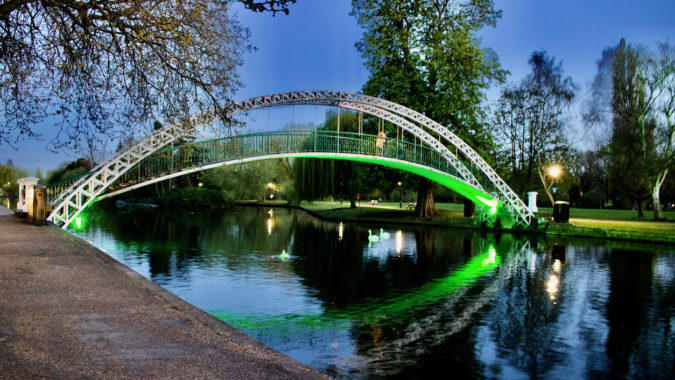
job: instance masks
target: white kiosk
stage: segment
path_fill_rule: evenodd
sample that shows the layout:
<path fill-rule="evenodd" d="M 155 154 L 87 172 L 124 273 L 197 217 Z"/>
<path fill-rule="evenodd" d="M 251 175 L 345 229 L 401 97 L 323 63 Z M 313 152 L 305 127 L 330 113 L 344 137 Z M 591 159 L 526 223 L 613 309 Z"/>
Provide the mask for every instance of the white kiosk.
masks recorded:
<path fill-rule="evenodd" d="M 28 215 L 29 209 L 32 209 L 33 191 L 34 187 L 38 182 L 38 178 L 32 177 L 28 177 L 16 180 L 19 186 L 19 200 L 18 198 L 16 213 L 23 215 Z"/>

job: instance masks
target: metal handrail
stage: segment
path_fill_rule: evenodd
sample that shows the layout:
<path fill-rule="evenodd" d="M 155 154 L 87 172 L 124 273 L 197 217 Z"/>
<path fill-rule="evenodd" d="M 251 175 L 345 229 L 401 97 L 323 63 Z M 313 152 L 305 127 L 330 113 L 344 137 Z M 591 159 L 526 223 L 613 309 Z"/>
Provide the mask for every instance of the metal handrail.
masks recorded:
<path fill-rule="evenodd" d="M 213 139 L 161 148 L 130 169 L 110 186 L 116 190 L 129 185 L 141 183 L 147 180 L 168 175 L 185 170 L 227 161 L 274 155 L 289 155 L 300 153 L 336 153 L 369 156 L 378 156 L 410 162 L 435 169 L 462 180 L 460 173 L 444 159 L 441 153 L 426 146 L 400 140 L 350 132 L 343 132 L 315 130 L 311 131 L 286 131 L 257 133 Z M 376 147 L 378 140 L 384 144 L 384 149 Z M 484 191 L 489 192 L 494 189 L 484 188 Z M 489 185 L 489 180 L 483 182 Z"/>

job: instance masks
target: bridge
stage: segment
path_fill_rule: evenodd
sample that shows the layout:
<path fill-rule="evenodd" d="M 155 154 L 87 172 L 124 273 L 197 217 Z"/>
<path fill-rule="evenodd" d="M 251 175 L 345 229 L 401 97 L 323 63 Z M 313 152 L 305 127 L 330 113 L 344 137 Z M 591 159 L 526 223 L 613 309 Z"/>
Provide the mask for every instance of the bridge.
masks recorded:
<path fill-rule="evenodd" d="M 383 165 L 415 173 L 448 187 L 494 213 L 500 209 L 506 210 L 517 224 L 527 227 L 535 217 L 522 201 L 476 151 L 442 125 L 415 111 L 395 103 L 366 95 L 332 91 L 302 91 L 256 97 L 226 106 L 228 116 L 263 108 L 292 105 L 314 105 L 338 107 L 371 115 L 388 122 L 413 135 L 420 145 L 388 138 L 385 151 L 376 149 L 377 137 L 361 133 L 351 133 L 336 131 L 316 131 L 272 132 L 230 137 L 173 146 L 175 141 L 214 121 L 214 114 L 210 112 L 194 116 L 186 122 L 168 125 L 144 137 L 130 148 L 105 161 L 83 176 L 48 186 L 49 201 L 53 209 L 48 219 L 65 229 L 92 201 L 116 195 L 166 179 L 219 166 L 255 160 L 288 157 L 308 157 L 349 160 Z M 455 154 L 447 146 L 454 147 Z"/>

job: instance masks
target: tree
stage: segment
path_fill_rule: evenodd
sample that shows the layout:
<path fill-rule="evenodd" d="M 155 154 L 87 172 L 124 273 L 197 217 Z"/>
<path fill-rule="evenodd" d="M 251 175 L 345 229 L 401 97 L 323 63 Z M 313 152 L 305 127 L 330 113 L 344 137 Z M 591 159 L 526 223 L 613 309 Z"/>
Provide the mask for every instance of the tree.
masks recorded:
<path fill-rule="evenodd" d="M 587 151 L 582 153 L 579 158 L 579 165 L 580 197 L 579 206 L 587 208 L 599 208 L 604 204 L 608 194 L 607 181 L 607 167 L 605 157 L 605 150 Z"/>
<path fill-rule="evenodd" d="M 284 174 L 284 170 L 280 169 L 281 164 L 281 160 L 266 160 L 238 165 L 220 167 L 199 173 L 199 179 L 203 184 L 203 188 L 218 190 L 222 195 L 222 199 L 226 202 L 232 202 L 240 200 L 257 200 L 266 199 L 269 191 L 268 184 L 273 182 L 276 187 L 287 184 L 288 180 Z M 285 190 L 285 186 L 280 190 Z"/>
<path fill-rule="evenodd" d="M 349 200 L 351 207 L 356 207 L 355 199 L 360 187 L 361 181 L 357 174 L 361 171 L 357 169 L 363 165 L 350 161 L 317 159 L 308 158 L 304 159 L 295 159 L 292 166 L 293 180 L 295 187 L 295 201 L 322 199 L 331 195 L 335 198 L 337 193 Z M 342 112 L 340 116 L 339 129 L 344 132 L 359 132 L 359 127 L 358 115 L 352 112 Z M 317 129 L 321 130 L 338 131 L 338 113 L 330 110 L 326 115 L 326 122 Z M 365 165 L 371 168 L 373 165 Z"/>
<path fill-rule="evenodd" d="M 17 180 L 28 176 L 26 170 L 18 169 L 11 165 L 0 165 L 0 197 L 5 198 L 13 204 L 18 198 L 18 191 Z M 12 161 L 8 160 L 8 164 Z"/>
<path fill-rule="evenodd" d="M 648 97 L 653 99 L 653 117 L 656 124 L 655 129 L 655 156 L 652 164 L 655 168 L 653 176 L 650 181 L 652 205 L 655 219 L 663 219 L 660 197 L 661 188 L 670 169 L 675 167 L 675 48 L 665 43 L 659 47 L 659 54 L 648 57 L 645 64 L 646 77 L 643 81 Z"/>
<path fill-rule="evenodd" d="M 490 49 L 480 49 L 480 40 L 475 36 L 476 32 L 485 26 L 494 26 L 502 12 L 495 9 L 492 0 L 457 2 L 446 0 L 393 0 L 389 1 L 373 0 L 352 0 L 353 13 L 364 30 L 363 38 L 355 45 L 365 60 L 371 76 L 362 89 L 365 94 L 381 97 L 402 104 L 426 115 L 444 125 L 479 151 L 486 150 L 491 146 L 491 138 L 483 123 L 484 115 L 480 105 L 484 97 L 483 91 L 493 81 L 503 81 L 506 72 L 500 69 L 497 57 Z M 417 213 L 421 218 L 435 214 L 433 198 L 433 184 L 422 178 L 418 191 Z"/>
<path fill-rule="evenodd" d="M 89 171 L 93 168 L 93 163 L 85 158 L 78 158 L 77 160 L 70 162 L 66 162 L 62 163 L 59 167 L 53 170 L 48 170 L 46 177 L 46 184 L 57 182 L 65 179 L 70 178 Z"/>
<path fill-rule="evenodd" d="M 229 0 L 201 0 L 75 1 L 6 0 L 0 4 L 0 95 L 2 99 L 0 135 L 0 143 L 13 144 L 26 137 L 39 137 L 34 126 L 44 121 L 52 121 L 60 130 L 50 146 L 55 149 L 63 147 L 79 148 L 90 139 L 106 139 L 115 134 L 129 133 L 140 127 L 148 126 L 148 120 L 173 121 L 212 108 L 223 121 L 227 119 L 222 105 L 229 103 L 231 94 L 240 86 L 235 68 L 241 64 L 241 55 L 248 47 L 248 33 L 228 12 Z M 267 11 L 288 13 L 288 5 L 296 0 L 239 0 L 247 8 L 257 12 Z"/>
<path fill-rule="evenodd" d="M 600 109 L 611 112 L 611 125 L 607 128 L 612 132 L 609 142 L 610 178 L 618 192 L 630 198 L 638 206 L 638 216 L 643 217 L 644 201 L 651 199 L 654 212 L 654 219 L 663 218 L 660 202 L 660 191 L 668 172 L 675 164 L 675 102 L 674 98 L 675 78 L 675 50 L 667 44 L 660 45 L 658 54 L 654 54 L 644 47 L 628 45 L 623 38 L 616 47 L 605 49 L 601 62 L 607 62 L 611 62 L 611 73 L 599 70 L 596 78 L 611 76 L 612 85 L 609 94 L 598 98 L 600 105 L 589 110 L 587 120 L 603 112 L 596 111 Z M 595 86 L 594 91 L 607 94 L 607 87 Z M 605 105 L 609 100 L 609 107 Z"/>
<path fill-rule="evenodd" d="M 498 140 L 504 142 L 499 153 L 499 161 L 509 163 L 505 177 L 515 186 L 517 192 L 521 194 L 535 186 L 538 177 L 551 203 L 555 203 L 551 190 L 553 178 L 548 173 L 549 167 L 554 164 L 565 164 L 573 157 L 573 152 L 566 139 L 567 125 L 565 118 L 566 110 L 574 100 L 577 88 L 571 77 L 564 77 L 562 63 L 557 62 L 544 51 L 534 51 L 528 61 L 532 70 L 519 86 L 509 85 L 503 89 L 494 114 L 494 133 Z"/>

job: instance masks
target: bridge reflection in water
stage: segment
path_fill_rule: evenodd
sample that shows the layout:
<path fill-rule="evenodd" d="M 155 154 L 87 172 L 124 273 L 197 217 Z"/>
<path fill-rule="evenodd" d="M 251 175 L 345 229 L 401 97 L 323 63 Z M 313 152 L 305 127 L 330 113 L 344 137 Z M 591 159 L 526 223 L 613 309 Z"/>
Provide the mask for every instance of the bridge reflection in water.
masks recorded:
<path fill-rule="evenodd" d="M 297 210 L 276 209 L 271 216 L 268 209 L 245 208 L 198 214 L 165 214 L 156 210 L 118 213 L 98 211 L 88 213 L 89 224 L 75 233 L 108 251 L 114 257 L 184 299 L 219 316 L 276 349 L 329 374 L 342 377 L 390 376 L 425 377 L 444 372 L 463 377 L 517 378 L 534 377 L 641 377 L 668 378 L 673 371 L 675 350 L 670 323 L 673 305 L 675 256 L 672 247 L 642 246 L 617 242 L 583 242 L 560 239 L 533 240 L 472 231 L 323 222 Z M 369 244 L 368 229 L 384 237 L 380 228 L 391 237 Z M 292 257 L 285 262 L 277 257 L 285 250 Z"/>

